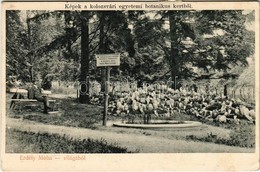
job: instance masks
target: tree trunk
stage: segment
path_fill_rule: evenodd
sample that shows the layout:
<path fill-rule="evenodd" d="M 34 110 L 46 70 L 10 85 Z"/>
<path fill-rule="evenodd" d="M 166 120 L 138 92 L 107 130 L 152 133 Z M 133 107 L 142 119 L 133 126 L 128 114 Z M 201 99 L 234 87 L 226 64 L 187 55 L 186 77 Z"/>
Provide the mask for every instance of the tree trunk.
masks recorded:
<path fill-rule="evenodd" d="M 68 40 L 67 46 L 66 48 L 68 52 L 69 56 L 72 56 L 72 50 L 71 46 L 72 46 L 73 27 L 73 23 L 72 24 L 72 26 L 70 22 L 73 22 L 72 20 L 70 11 L 65 11 L 64 14 L 65 23 L 66 29 L 66 33 Z M 75 59 L 74 60 L 75 62 Z"/>
<path fill-rule="evenodd" d="M 179 59 L 178 50 L 177 45 L 178 47 L 178 41 L 177 28 L 178 20 L 176 18 L 176 14 L 175 16 L 176 11 L 169 11 L 169 15 L 170 31 L 170 36 L 171 44 L 170 57 L 171 75 L 172 81 L 174 82 L 174 86 L 173 84 L 172 86 L 175 90 L 177 85 L 176 80 L 177 76 L 178 78 L 180 68 L 179 65 Z"/>
<path fill-rule="evenodd" d="M 68 53 L 68 57 L 69 59 L 73 58 L 74 64 L 75 66 L 75 63 L 78 63 L 78 57 L 74 56 L 73 57 L 73 53 L 72 49 L 73 39 L 75 39 L 76 35 L 75 37 L 75 30 L 74 25 L 75 27 L 74 21 L 75 23 L 72 13 L 69 11 L 64 11 L 64 19 L 66 28 L 64 29 L 66 29 L 67 43 L 66 49 Z M 76 79 L 77 77 L 77 68 L 74 68 L 73 79 Z"/>
<path fill-rule="evenodd" d="M 32 49 L 31 38 L 31 26 L 29 18 L 29 13 L 31 12 L 27 11 L 27 22 L 26 20 L 27 25 L 28 41 L 28 49 L 30 50 Z M 33 70 L 33 56 L 30 56 L 29 59 L 30 66 L 29 67 L 29 81 L 32 82 L 34 81 Z"/>
<path fill-rule="evenodd" d="M 89 12 L 87 11 L 81 11 L 81 64 L 80 85 L 81 83 L 80 89 L 80 93 L 79 102 L 82 103 L 88 103 L 89 101 L 89 44 L 88 46 L 89 40 L 89 29 L 88 25 L 89 19 Z"/>
<path fill-rule="evenodd" d="M 105 53 L 106 51 L 105 42 L 104 38 L 105 34 L 104 30 L 105 24 L 105 17 L 103 13 L 104 12 L 100 12 L 100 31 L 99 29 L 100 33 L 99 38 L 100 44 L 99 49 L 99 53 Z M 106 75 L 106 71 L 104 67 L 102 67 L 101 70 L 101 92 L 104 92 L 105 90 Z"/>

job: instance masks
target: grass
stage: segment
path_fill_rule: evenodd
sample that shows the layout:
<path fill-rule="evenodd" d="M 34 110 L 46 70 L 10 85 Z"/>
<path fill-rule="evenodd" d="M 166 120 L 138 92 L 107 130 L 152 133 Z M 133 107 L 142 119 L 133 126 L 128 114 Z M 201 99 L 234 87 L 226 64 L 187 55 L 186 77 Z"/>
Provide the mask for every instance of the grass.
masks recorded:
<path fill-rule="evenodd" d="M 65 99 L 64 98 L 60 99 L 56 99 L 57 101 L 58 107 L 60 115 L 54 114 L 43 114 L 41 109 L 28 109 L 24 108 L 23 117 L 25 119 L 43 123 L 48 124 L 65 126 L 76 127 L 96 129 L 98 124 L 102 124 L 103 110 L 103 106 L 84 104 L 79 104 L 75 99 L 69 98 Z M 180 122 L 185 121 L 199 121 L 205 124 L 218 127 L 219 128 L 223 128 L 227 129 L 232 130 L 236 127 L 241 127 L 239 126 L 247 125 L 247 121 L 241 120 L 241 124 L 239 125 L 234 124 L 230 123 L 222 123 L 215 121 L 208 121 L 201 119 L 199 119 L 194 116 L 182 113 L 183 112 L 175 112 L 174 115 L 168 118 L 162 118 L 165 120 L 175 120 Z M 123 118 L 119 116 L 109 115 L 108 117 L 108 121 L 115 120 L 122 120 Z M 17 118 L 21 116 L 21 114 L 16 114 L 12 111 L 7 108 L 9 116 Z M 136 123 L 139 119 L 143 123 L 143 118 L 138 119 L 134 119 Z M 162 119 L 160 118 L 152 117 L 152 119 Z M 38 107 L 33 107 L 36 108 Z"/>
<path fill-rule="evenodd" d="M 114 144 L 109 144 L 104 140 L 98 140 L 86 139 L 82 140 L 69 138 L 67 135 L 62 136 L 55 134 L 41 133 L 37 133 L 21 131 L 13 129 L 7 129 L 6 138 L 6 152 L 9 153 L 129 153 L 126 148 L 122 148 Z"/>
<path fill-rule="evenodd" d="M 173 139 L 190 140 L 204 142 L 209 142 L 218 144 L 222 144 L 234 146 L 247 147 L 249 148 L 254 147 L 255 142 L 254 137 L 254 132 L 255 126 L 252 124 L 248 124 L 248 121 L 240 120 L 241 124 L 238 125 L 230 123 L 221 123 L 214 121 L 208 121 L 196 118 L 195 116 L 190 115 L 179 112 L 175 112 L 174 115 L 164 120 L 175 120 L 180 122 L 185 121 L 199 121 L 208 125 L 206 130 L 202 128 L 195 131 L 186 131 L 182 130 L 178 131 L 158 131 L 146 130 L 145 132 L 153 136 L 159 136 L 165 138 Z M 103 107 L 95 105 L 80 104 L 74 99 L 69 98 L 65 99 L 57 99 L 58 107 L 61 115 L 53 114 L 49 114 L 47 115 L 42 113 L 41 110 L 33 109 L 35 110 L 26 109 L 23 118 L 29 120 L 43 123 L 48 124 L 66 126 L 76 127 L 87 128 L 116 132 L 123 131 L 121 132 L 142 134 L 143 130 L 128 129 L 108 128 L 103 128 L 98 124 L 102 124 Z M 110 115 L 108 117 L 108 121 L 117 120 L 122 120 L 122 117 L 118 116 Z M 16 114 L 11 117 L 17 117 L 21 116 L 21 114 Z M 8 108 L 8 115 L 13 113 Z M 156 119 L 154 116 L 152 119 Z M 143 120 L 142 118 L 139 120 Z M 243 126 L 247 126 L 246 128 Z"/>
<path fill-rule="evenodd" d="M 41 102 L 39 106 L 33 107 L 27 108 L 29 107 L 22 107 L 22 112 L 19 112 L 15 110 L 11 110 L 10 111 L 8 101 L 7 104 L 7 113 L 9 117 L 16 118 L 20 118 L 22 115 L 24 120 L 25 119 L 43 123 L 48 124 L 66 126 L 74 127 L 89 128 L 94 129 L 96 128 L 96 124 L 102 124 L 103 112 L 103 108 L 102 106 L 86 104 L 82 104 L 78 103 L 75 99 L 71 98 L 64 98 L 60 99 L 56 98 L 56 105 L 55 109 L 59 110 L 59 114 L 44 114 L 43 111 L 43 106 Z M 108 120 L 119 118 L 121 119 L 120 117 L 110 116 L 108 116 Z"/>
<path fill-rule="evenodd" d="M 237 126 L 232 129 L 230 133 L 228 138 L 224 138 L 212 133 L 212 132 L 207 134 L 209 135 L 205 136 L 200 136 L 190 135 L 186 136 L 186 139 L 189 140 L 205 142 L 210 142 L 218 144 L 222 144 L 232 146 L 244 147 L 249 148 L 254 148 L 255 146 L 255 128 L 253 125 L 245 124 L 243 125 Z"/>
<path fill-rule="evenodd" d="M 56 98 L 58 106 L 55 108 L 59 110 L 60 115 L 55 114 L 51 114 L 47 115 L 42 113 L 43 105 L 34 107 L 30 109 L 23 107 L 23 112 L 16 112 L 7 108 L 8 113 L 10 117 L 14 117 L 16 118 L 24 114 L 24 119 L 30 120 L 47 124 L 67 126 L 87 128 L 96 128 L 96 124 L 101 124 L 103 115 L 103 107 L 98 105 L 82 104 L 78 103 L 75 99 L 70 98 L 66 98 L 58 99 Z M 182 122 L 183 121 L 199 121 L 205 124 L 219 127 L 228 129 L 232 129 L 237 125 L 233 123 L 222 123 L 215 121 L 210 121 L 203 119 L 196 118 L 195 116 L 190 115 L 180 112 L 175 112 L 174 115 L 168 118 L 162 118 L 165 120 L 174 120 Z M 111 114 L 112 115 L 108 115 L 108 120 L 126 120 L 125 117 L 115 115 Z M 143 122 L 143 117 L 135 117 L 135 122 Z M 241 125 L 247 124 L 247 121 L 241 119 Z M 154 116 L 152 118 L 153 120 L 158 119 L 162 119 Z M 6 107 L 9 107 L 8 103 Z"/>
<path fill-rule="evenodd" d="M 58 104 L 57 110 L 58 108 L 59 110 L 59 115 L 55 114 L 44 114 L 40 111 L 37 112 L 33 111 L 26 111 L 26 109 L 24 109 L 26 112 L 23 118 L 26 119 L 43 123 L 48 124 L 59 125 L 76 127 L 89 128 L 95 128 L 95 124 L 100 123 L 101 125 L 102 121 L 102 107 L 99 107 L 95 105 L 79 104 L 73 99 L 59 99 L 61 100 L 57 100 Z"/>

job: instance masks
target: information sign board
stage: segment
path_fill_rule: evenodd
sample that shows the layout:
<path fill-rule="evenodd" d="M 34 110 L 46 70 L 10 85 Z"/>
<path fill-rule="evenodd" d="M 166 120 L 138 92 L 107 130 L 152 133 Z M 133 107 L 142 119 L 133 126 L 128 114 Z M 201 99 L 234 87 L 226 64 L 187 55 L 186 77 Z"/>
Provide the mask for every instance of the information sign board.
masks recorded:
<path fill-rule="evenodd" d="M 97 54 L 96 57 L 96 63 L 97 67 L 112 66 L 119 66 L 120 64 L 120 54 Z"/>

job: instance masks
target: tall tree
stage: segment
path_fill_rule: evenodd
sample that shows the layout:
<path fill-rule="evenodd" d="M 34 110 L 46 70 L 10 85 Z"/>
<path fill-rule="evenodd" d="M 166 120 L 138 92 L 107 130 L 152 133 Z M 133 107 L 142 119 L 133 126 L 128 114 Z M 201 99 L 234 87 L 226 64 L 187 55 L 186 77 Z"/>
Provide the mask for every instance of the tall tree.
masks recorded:
<path fill-rule="evenodd" d="M 24 57 L 27 52 L 24 48 L 26 42 L 27 41 L 23 39 L 26 38 L 26 33 L 21 21 L 20 16 L 21 11 L 13 11 L 10 10 L 6 11 L 6 60 L 7 70 L 6 72 L 7 76 L 14 76 L 18 77 L 20 72 L 22 72 L 21 66 L 19 65 L 21 61 L 18 57 Z"/>
<path fill-rule="evenodd" d="M 146 45 L 155 46 L 154 51 L 156 51 L 156 47 L 159 47 L 164 53 L 165 58 L 168 59 L 172 81 L 177 76 L 181 78 L 196 76 L 197 72 L 196 68 L 206 70 L 204 71 L 215 70 L 222 70 L 227 71 L 232 65 L 236 65 L 239 63 L 246 64 L 246 59 L 253 51 L 254 42 L 252 37 L 254 37 L 253 33 L 246 30 L 245 25 L 246 17 L 241 10 L 220 10 L 216 11 L 174 11 L 152 12 L 142 15 L 136 24 L 140 23 L 144 24 L 135 25 L 135 34 L 141 39 L 137 39 L 139 46 Z M 152 15 L 156 17 L 149 18 Z"/>
<path fill-rule="evenodd" d="M 89 101 L 89 25 L 88 27 L 89 21 L 89 12 L 87 11 L 81 11 L 81 65 L 80 84 L 81 82 L 80 96 L 79 101 L 82 103 L 88 103 Z"/>
<path fill-rule="evenodd" d="M 98 20 L 98 24 L 96 28 L 99 32 L 98 31 L 99 37 L 98 35 L 99 40 L 96 44 L 98 45 L 98 49 L 96 53 L 106 54 L 107 53 L 121 53 L 122 59 L 121 57 L 121 62 L 120 67 L 115 70 L 113 71 L 117 71 L 120 70 L 119 68 L 123 69 L 126 67 L 127 63 L 128 62 L 124 59 L 131 58 L 134 56 L 135 51 L 133 47 L 133 41 L 130 29 L 129 30 L 128 25 L 127 14 L 121 11 L 98 11 L 100 12 L 96 12 L 96 15 Z M 104 91 L 105 87 L 105 79 L 106 74 L 104 69 L 101 69 L 101 90 Z M 126 68 L 126 72 L 129 68 Z"/>
<path fill-rule="evenodd" d="M 108 47 L 105 47 L 109 44 L 106 43 L 105 33 L 106 19 L 106 12 L 100 12 L 98 13 L 99 19 L 99 47 L 98 51 L 100 54 L 104 54 L 108 51 Z M 106 74 L 106 70 L 103 68 L 101 68 L 101 91 L 104 92 L 105 90 Z"/>
<path fill-rule="evenodd" d="M 177 81 L 174 79 L 179 75 L 180 69 L 179 63 L 180 63 L 179 51 L 178 46 L 179 48 L 178 41 L 179 37 L 181 37 L 177 34 L 179 34 L 178 29 L 178 24 L 180 24 L 181 18 L 181 16 L 177 14 L 177 16 L 175 11 L 169 11 L 168 13 L 169 17 L 170 29 L 170 40 L 171 44 L 170 53 L 170 60 L 171 76 L 173 81 Z M 176 84 L 175 85 L 176 87 Z"/>

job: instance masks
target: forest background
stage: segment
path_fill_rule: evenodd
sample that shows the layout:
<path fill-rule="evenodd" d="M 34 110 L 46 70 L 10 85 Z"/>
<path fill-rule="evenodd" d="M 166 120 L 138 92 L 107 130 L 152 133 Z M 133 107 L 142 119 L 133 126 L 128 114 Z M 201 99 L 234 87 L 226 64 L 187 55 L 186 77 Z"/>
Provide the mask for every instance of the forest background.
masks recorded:
<path fill-rule="evenodd" d="M 111 81 L 153 83 L 161 81 L 166 83 L 172 81 L 172 87 L 191 86 L 199 87 L 201 91 L 223 93 L 223 85 L 229 86 L 231 94 L 245 101 L 254 101 L 255 63 L 254 51 L 255 47 L 255 35 L 254 26 L 255 22 L 254 11 L 237 10 L 167 11 L 38 11 L 6 11 L 6 78 L 8 84 L 14 78 L 23 82 L 30 82 L 41 81 L 44 89 L 50 89 L 54 82 L 61 82 L 68 87 L 71 83 L 94 82 L 101 84 L 101 91 L 104 91 L 105 76 L 106 74 L 104 69 L 96 67 L 95 54 L 120 53 L 121 59 L 121 66 L 111 68 Z M 80 102 L 85 103 L 89 101 L 89 95 L 80 95 Z M 87 89 L 82 87 L 79 89 Z"/>

